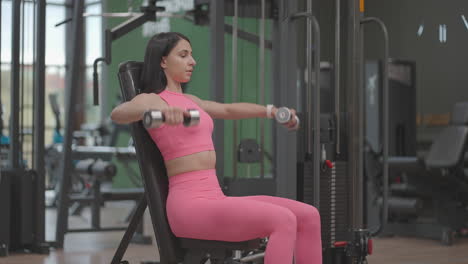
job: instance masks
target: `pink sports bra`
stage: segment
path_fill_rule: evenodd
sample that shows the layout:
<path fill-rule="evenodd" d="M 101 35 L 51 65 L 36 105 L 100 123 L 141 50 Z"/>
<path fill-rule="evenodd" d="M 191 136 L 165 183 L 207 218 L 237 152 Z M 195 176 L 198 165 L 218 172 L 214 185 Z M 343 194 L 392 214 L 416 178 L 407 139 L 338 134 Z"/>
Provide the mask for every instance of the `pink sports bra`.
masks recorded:
<path fill-rule="evenodd" d="M 169 91 L 167 89 L 158 94 L 168 105 L 178 107 L 182 109 L 197 109 L 200 113 L 200 121 L 198 125 L 190 127 L 186 127 L 182 124 L 175 126 L 162 125 L 162 126 L 156 128 L 148 129 L 149 134 L 157 145 L 165 161 L 192 154 L 204 151 L 214 150 L 214 146 L 212 141 L 213 121 L 211 117 L 192 100 L 183 94 L 175 92 Z"/>

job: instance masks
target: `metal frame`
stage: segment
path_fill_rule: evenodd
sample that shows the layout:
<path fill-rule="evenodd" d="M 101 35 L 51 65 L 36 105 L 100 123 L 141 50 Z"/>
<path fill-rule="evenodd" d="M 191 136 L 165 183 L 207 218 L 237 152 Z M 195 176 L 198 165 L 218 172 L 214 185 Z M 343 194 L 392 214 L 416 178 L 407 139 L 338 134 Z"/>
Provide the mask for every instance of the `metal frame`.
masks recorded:
<path fill-rule="evenodd" d="M 63 150 L 63 162 L 61 168 L 62 179 L 60 182 L 60 187 L 59 202 L 57 210 L 56 242 L 56 246 L 60 248 L 63 247 L 64 236 L 68 226 L 68 208 L 69 200 L 68 191 L 70 187 L 70 177 L 65 177 L 72 169 L 72 147 L 73 128 L 75 124 L 75 120 L 73 117 L 75 110 L 75 105 L 73 101 L 75 98 L 79 88 L 78 86 L 80 75 L 80 64 L 77 63 L 82 56 L 83 52 L 83 46 L 79 38 L 80 32 L 82 32 L 83 24 L 83 20 L 84 0 L 76 0 L 73 11 L 72 32 L 70 48 L 71 52 L 70 51 L 69 75 L 66 81 L 66 103 L 65 128 Z"/>
<path fill-rule="evenodd" d="M 295 68 L 290 65 L 297 65 L 297 60 L 291 51 L 295 50 L 297 46 L 297 33 L 295 28 L 291 28 L 289 23 L 284 22 L 290 15 L 296 12 L 297 8 L 297 1 L 277 0 L 277 5 L 279 8 L 279 18 L 273 22 L 273 31 L 272 38 L 274 43 L 272 56 L 273 66 L 273 88 L 274 94 L 273 101 L 275 105 L 285 105 L 296 108 L 297 104 L 298 93 L 296 87 L 296 73 Z M 276 192 L 277 196 L 294 199 L 297 197 L 297 165 L 296 167 L 297 156 L 296 135 L 287 131 L 283 127 L 275 126 L 273 135 L 274 147 L 274 158 L 276 166 Z"/>
<path fill-rule="evenodd" d="M 63 247 L 64 237 L 66 232 L 100 231 L 117 230 L 121 230 L 121 228 L 101 228 L 99 222 L 99 209 L 94 205 L 92 209 L 93 213 L 92 228 L 88 229 L 68 229 L 68 206 L 71 199 L 68 194 L 70 187 L 70 171 L 72 171 L 72 160 L 74 156 L 71 148 L 73 131 L 76 124 L 73 114 L 75 111 L 75 105 L 74 101 L 79 90 L 80 83 L 83 79 L 83 75 L 81 69 L 84 50 L 83 35 L 83 29 L 84 21 L 83 17 L 84 3 L 81 1 L 72 1 L 74 5 L 73 11 L 72 25 L 71 35 L 67 38 L 72 40 L 72 44 L 67 54 L 67 64 L 71 66 L 67 75 L 66 94 L 66 119 L 63 149 L 63 163 L 61 169 L 62 178 L 60 182 L 56 234 L 56 240 L 54 244 L 59 248 Z M 111 49 L 112 41 L 116 40 L 148 21 L 152 21 L 156 19 L 156 12 L 162 10 L 162 8 L 155 6 L 156 0 L 150 0 L 148 6 L 141 7 L 143 14 L 132 18 L 111 29 L 105 31 L 104 57 L 99 58 L 94 61 L 93 67 L 94 71 L 93 75 L 94 87 L 94 104 L 98 106 L 99 100 L 97 65 L 101 60 L 110 65 L 111 61 Z M 95 198 L 100 200 L 100 197 Z"/>
<path fill-rule="evenodd" d="M 10 114 L 11 122 L 9 133 L 10 141 L 10 147 L 9 164 L 10 168 L 20 168 L 20 140 L 19 142 L 20 134 L 19 120 L 20 98 L 20 51 L 21 13 L 21 0 L 12 1 L 12 31 L 11 62 L 11 84 L 10 88 L 11 98 Z"/>
<path fill-rule="evenodd" d="M 45 132 L 45 52 L 46 36 L 45 32 L 46 22 L 46 0 L 38 0 L 36 6 L 37 17 L 36 18 L 36 39 L 35 52 L 36 56 L 35 65 L 34 94 L 34 149 L 34 163 L 34 169 L 37 173 L 35 196 L 36 205 L 34 209 L 35 211 L 35 242 L 37 246 L 45 242 L 45 162 L 44 158 L 45 154 L 45 142 L 44 144 Z"/>
<path fill-rule="evenodd" d="M 369 23 L 375 23 L 378 25 L 382 32 L 384 40 L 384 53 L 382 67 L 382 84 L 383 94 L 382 92 L 383 110 L 382 114 L 383 125 L 382 132 L 383 138 L 382 151 L 383 157 L 382 161 L 383 167 L 383 194 L 381 224 L 379 228 L 374 235 L 376 235 L 382 231 L 385 227 L 387 223 L 388 215 L 388 207 L 389 185 L 389 113 L 389 79 L 388 64 L 390 63 L 389 46 L 389 36 L 387 28 L 381 19 L 373 17 L 368 17 L 361 20 L 362 25 Z M 364 106 L 364 99 L 362 103 Z"/>
<path fill-rule="evenodd" d="M 346 127 L 348 138 L 347 143 L 348 150 L 346 154 L 347 159 L 351 159 L 355 162 L 348 162 L 348 176 L 350 180 L 350 191 L 349 195 L 350 207 L 349 221 L 351 229 L 358 229 L 362 227 L 363 223 L 363 167 L 363 108 L 362 104 L 363 96 L 361 91 L 362 77 L 360 76 L 362 72 L 362 37 L 360 27 L 360 22 L 363 15 L 360 11 L 359 6 L 359 0 L 355 0 L 346 2 L 346 22 L 345 35 L 346 48 L 343 55 L 344 61 L 344 80 L 347 84 L 346 91 L 346 100 L 345 102 L 348 122 Z"/>
<path fill-rule="evenodd" d="M 225 33 L 224 24 L 224 0 L 211 0 L 210 9 L 210 28 L 211 32 L 210 37 L 210 43 L 212 52 L 211 55 L 210 71 L 211 75 L 210 77 L 211 81 L 210 86 L 211 95 L 213 100 L 223 102 L 224 100 L 224 31 Z M 215 147 L 217 150 L 217 160 L 221 161 L 216 165 L 216 170 L 221 186 L 223 185 L 224 167 L 224 124 L 223 120 L 214 120 L 215 124 L 213 140 Z"/>
<path fill-rule="evenodd" d="M 234 0 L 234 4 L 233 8 L 234 12 L 232 19 L 232 53 L 231 51 L 232 59 L 232 102 L 238 102 L 238 28 L 239 6 L 239 0 Z M 233 132 L 232 145 L 233 178 L 236 179 L 238 174 L 237 145 L 238 147 L 238 134 L 239 120 L 233 120 L 233 124 L 232 128 Z"/>
<path fill-rule="evenodd" d="M 1 84 L 2 77 L 1 76 L 1 65 L 0 66 L 0 135 L 4 134 L 3 133 L 3 111 L 2 107 Z M 1 64 L 2 47 L 1 41 L 2 39 L 2 1 L 4 0 L 0 0 L 0 62 Z"/>
<path fill-rule="evenodd" d="M 308 0 L 307 3 L 307 12 L 302 12 L 296 13 L 291 16 L 292 20 L 303 17 L 307 18 L 307 44 L 306 51 L 308 75 L 307 89 L 305 94 L 306 100 L 306 106 L 304 110 L 308 112 L 306 123 L 306 131 L 307 135 L 305 136 L 306 142 L 306 159 L 312 158 L 313 174 L 313 185 L 314 191 L 313 200 L 313 204 L 316 208 L 320 208 L 320 165 L 321 161 L 320 148 L 320 79 L 321 70 L 320 72 L 320 28 L 317 19 L 313 16 L 312 9 L 312 1 Z M 315 74 L 315 85 L 312 85 L 312 78 L 314 72 Z M 312 52 L 312 47 L 314 47 L 314 52 Z"/>
<path fill-rule="evenodd" d="M 334 75 L 333 73 L 334 80 L 335 102 L 335 109 L 336 131 L 336 135 L 338 135 L 336 138 L 336 152 L 338 156 L 341 152 L 341 139 L 339 135 L 341 134 L 341 117 L 340 119 L 341 113 L 340 107 L 341 81 L 341 0 L 335 0 L 335 44 L 334 42 L 335 47 L 334 62 Z"/>
<path fill-rule="evenodd" d="M 99 105 L 99 80 L 97 71 L 97 67 L 98 63 L 102 61 L 109 65 L 112 60 L 112 42 L 132 31 L 143 24 L 149 21 L 156 21 L 156 12 L 165 10 L 162 8 L 156 6 L 156 0 L 150 0 L 147 6 L 142 7 L 143 13 L 128 20 L 111 29 L 107 29 L 105 32 L 104 57 L 98 58 L 94 61 L 93 66 L 93 99 L 94 105 Z"/>
<path fill-rule="evenodd" d="M 261 0 L 261 16 L 259 33 L 260 37 L 259 54 L 259 63 L 260 85 L 260 105 L 265 105 L 265 29 L 266 9 L 265 11 L 266 5 L 265 0 Z M 260 175 L 262 179 L 265 175 L 264 149 L 265 151 L 265 119 L 260 119 L 260 146 L 261 152 L 260 150 L 261 164 L 261 170 Z"/>
<path fill-rule="evenodd" d="M 3 110 L 2 91 L 1 93 L 2 88 L 0 87 L 0 132 L 0 136 L 3 136 L 4 123 L 3 116 Z M 0 0 L 0 64 L 1 63 L 1 59 L 2 51 L 1 53 L 2 47 L 1 43 L 2 37 L 2 30 L 1 32 L 2 24 L 2 0 Z M 0 86 L 1 86 L 2 81 L 1 72 L 1 64 L 0 65 Z"/>
<path fill-rule="evenodd" d="M 21 38 L 21 33 L 24 25 L 21 21 L 22 9 L 27 1 L 11 1 L 12 7 L 12 44 L 11 51 L 12 55 L 11 66 L 11 96 L 9 136 L 10 140 L 8 168 L 3 171 L 11 176 L 11 184 L 8 188 L 14 189 L 18 205 L 16 211 L 11 211 L 7 216 L 15 220 L 6 227 L 17 233 L 14 240 L 4 250 L 8 251 L 10 246 L 16 248 L 27 248 L 36 253 L 48 253 L 48 246 L 45 242 L 45 201 L 44 192 L 45 188 L 44 171 L 44 104 L 45 82 L 45 25 L 46 5 L 45 0 L 40 0 L 28 3 L 35 3 L 33 21 L 35 27 L 33 40 L 35 61 L 33 81 L 34 95 L 33 101 L 34 113 L 33 120 L 34 124 L 33 167 L 33 171 L 27 170 L 22 161 L 22 123 L 23 119 L 20 115 L 22 105 L 22 88 L 24 80 L 20 75 L 24 74 L 21 68 L 24 44 Z"/>

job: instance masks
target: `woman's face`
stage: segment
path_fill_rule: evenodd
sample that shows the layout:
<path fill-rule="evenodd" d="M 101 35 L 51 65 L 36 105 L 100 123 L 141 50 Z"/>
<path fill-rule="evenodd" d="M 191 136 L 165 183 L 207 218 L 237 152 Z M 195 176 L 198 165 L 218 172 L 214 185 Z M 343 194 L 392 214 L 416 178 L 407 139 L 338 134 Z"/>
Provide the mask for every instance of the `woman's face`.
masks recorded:
<path fill-rule="evenodd" d="M 166 77 L 180 83 L 185 83 L 190 81 L 192 73 L 196 64 L 196 62 L 192 56 L 192 50 L 191 46 L 189 42 L 181 38 L 168 55 L 162 58 L 161 65 L 166 75 Z"/>

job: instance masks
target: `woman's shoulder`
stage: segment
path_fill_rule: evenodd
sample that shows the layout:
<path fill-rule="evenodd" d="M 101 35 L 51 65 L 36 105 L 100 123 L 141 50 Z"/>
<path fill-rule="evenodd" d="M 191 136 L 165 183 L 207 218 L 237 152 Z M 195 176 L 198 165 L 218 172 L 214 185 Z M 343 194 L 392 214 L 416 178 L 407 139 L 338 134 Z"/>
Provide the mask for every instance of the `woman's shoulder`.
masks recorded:
<path fill-rule="evenodd" d="M 160 105 L 161 107 L 166 105 L 166 104 L 158 94 L 154 93 L 143 93 L 136 95 L 132 100 L 131 99 L 132 103 L 144 105 L 156 105 L 156 106 Z"/>
<path fill-rule="evenodd" d="M 141 93 L 137 95 L 136 95 L 133 100 L 139 101 L 156 100 L 161 100 L 160 96 L 158 94 L 154 93 Z"/>
<path fill-rule="evenodd" d="M 194 95 L 190 94 L 184 93 L 184 95 L 196 103 L 201 106 L 202 102 L 202 101 L 203 100 L 198 97 Z"/>

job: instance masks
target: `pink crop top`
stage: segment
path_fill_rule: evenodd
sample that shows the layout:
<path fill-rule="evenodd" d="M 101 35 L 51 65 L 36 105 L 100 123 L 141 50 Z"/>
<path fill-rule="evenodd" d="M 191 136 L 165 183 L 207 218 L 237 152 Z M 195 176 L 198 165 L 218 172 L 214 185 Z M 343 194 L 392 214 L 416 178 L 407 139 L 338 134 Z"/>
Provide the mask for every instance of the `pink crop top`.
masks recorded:
<path fill-rule="evenodd" d="M 186 127 L 182 124 L 175 126 L 162 125 L 162 126 L 148 130 L 149 134 L 157 145 L 165 161 L 192 154 L 204 151 L 214 150 L 214 146 L 212 141 L 213 121 L 211 117 L 192 100 L 183 94 L 166 90 L 158 94 L 168 105 L 178 107 L 182 109 L 197 109 L 200 113 L 200 121 L 198 125 L 190 127 Z"/>

